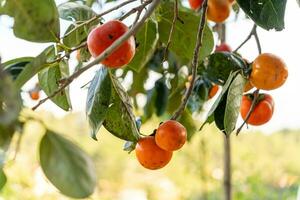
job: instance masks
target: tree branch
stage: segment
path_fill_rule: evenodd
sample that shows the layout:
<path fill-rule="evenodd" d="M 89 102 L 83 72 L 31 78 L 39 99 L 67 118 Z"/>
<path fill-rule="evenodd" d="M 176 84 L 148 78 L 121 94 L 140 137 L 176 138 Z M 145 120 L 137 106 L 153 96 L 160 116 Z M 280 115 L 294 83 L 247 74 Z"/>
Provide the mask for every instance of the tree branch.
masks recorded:
<path fill-rule="evenodd" d="M 166 47 L 164 51 L 163 62 L 166 61 L 166 58 L 169 47 L 170 46 L 172 37 L 174 30 L 176 22 L 179 17 L 178 10 L 178 0 L 175 0 L 174 3 L 174 12 L 173 10 L 174 14 L 173 19 L 171 27 L 169 34 L 168 41 Z"/>
<path fill-rule="evenodd" d="M 246 39 L 233 51 L 235 53 L 249 41 L 256 31 L 257 26 L 255 23 L 254 25 Z"/>
<path fill-rule="evenodd" d="M 195 79 L 196 81 L 197 70 L 199 59 L 199 53 L 200 49 L 202 46 L 202 41 L 204 29 L 205 28 L 207 7 L 208 0 L 204 0 L 202 8 L 203 11 L 202 16 L 199 23 L 197 37 L 196 45 L 194 51 L 192 63 L 192 78 L 190 82 L 190 85 L 186 92 L 180 105 L 173 115 L 171 119 L 174 120 L 176 120 L 183 112 L 184 111 L 189 98 L 191 95 L 194 87 Z"/>
<path fill-rule="evenodd" d="M 136 24 L 132 26 L 132 28 L 119 38 L 110 46 L 103 52 L 92 61 L 85 66 L 81 68 L 70 76 L 68 78 L 64 79 L 64 81 L 60 88 L 52 94 L 50 95 L 46 98 L 39 101 L 37 105 L 32 108 L 32 111 L 36 109 L 45 102 L 58 94 L 68 86 L 72 81 L 78 77 L 87 70 L 94 66 L 94 65 L 98 64 L 108 56 L 117 48 L 127 40 L 139 30 L 142 26 L 146 20 L 153 12 L 160 2 L 160 0 L 153 0 L 152 4 L 149 7 L 149 8 L 143 17 Z"/>

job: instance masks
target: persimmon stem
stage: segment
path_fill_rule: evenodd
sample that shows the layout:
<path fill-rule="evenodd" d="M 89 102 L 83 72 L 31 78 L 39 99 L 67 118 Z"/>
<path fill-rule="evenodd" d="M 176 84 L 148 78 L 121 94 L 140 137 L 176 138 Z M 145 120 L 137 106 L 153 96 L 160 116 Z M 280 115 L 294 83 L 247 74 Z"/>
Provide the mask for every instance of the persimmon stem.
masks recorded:
<path fill-rule="evenodd" d="M 246 126 L 247 122 L 249 119 L 251 115 L 254 110 L 254 109 L 258 102 L 257 103 L 259 96 L 259 89 L 258 89 L 254 91 L 253 94 L 254 97 L 253 98 L 252 103 L 248 112 L 244 121 L 241 126 L 237 129 L 236 134 L 237 135 L 239 134 L 244 126 L 245 124 Z"/>
<path fill-rule="evenodd" d="M 171 43 L 171 41 L 174 30 L 176 22 L 179 18 L 178 7 L 178 0 L 175 0 L 174 3 L 173 19 L 171 27 L 169 34 L 168 41 L 166 47 L 164 51 L 163 62 L 166 61 L 167 57 L 168 50 Z"/>
<path fill-rule="evenodd" d="M 194 51 L 192 63 L 192 78 L 190 81 L 190 85 L 187 90 L 184 96 L 180 105 L 171 118 L 172 120 L 176 120 L 184 111 L 187 104 L 188 100 L 192 93 L 194 86 L 197 74 L 197 70 L 199 59 L 199 53 L 200 49 L 202 46 L 202 40 L 205 26 L 206 20 L 206 16 L 208 0 L 204 0 L 202 8 L 203 11 L 202 16 L 199 23 L 197 37 L 196 45 Z"/>
<path fill-rule="evenodd" d="M 92 61 L 72 74 L 72 75 L 65 79 L 59 89 L 47 97 L 39 101 L 32 109 L 32 110 L 36 110 L 37 108 L 48 100 L 54 97 L 63 91 L 72 81 L 78 77 L 87 70 L 94 66 L 98 64 L 108 56 L 117 48 L 127 40 L 139 30 L 147 19 L 149 18 L 155 9 L 159 4 L 161 0 L 153 0 L 147 11 L 141 19 L 135 24 L 123 35 L 119 38 L 110 46 Z"/>

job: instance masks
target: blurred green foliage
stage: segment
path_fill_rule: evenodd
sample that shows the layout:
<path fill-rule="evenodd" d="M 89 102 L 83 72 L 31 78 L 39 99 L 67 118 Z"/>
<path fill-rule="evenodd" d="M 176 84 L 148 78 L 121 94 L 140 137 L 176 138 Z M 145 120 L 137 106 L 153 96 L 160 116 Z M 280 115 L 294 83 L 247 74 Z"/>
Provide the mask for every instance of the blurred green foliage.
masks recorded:
<path fill-rule="evenodd" d="M 213 126 L 206 126 L 201 133 L 197 133 L 189 144 L 175 154 L 169 165 L 162 170 L 150 171 L 141 167 L 135 158 L 134 151 L 130 154 L 122 150 L 123 142 L 110 134 L 102 128 L 98 134 L 98 142 L 91 139 L 85 117 L 82 113 L 76 114 L 70 114 L 61 119 L 54 118 L 51 114 L 44 112 L 38 113 L 46 122 L 51 127 L 75 142 L 91 155 L 97 167 L 98 185 L 95 192 L 89 199 L 114 200 L 147 200 L 213 200 L 222 199 L 223 135 Z M 283 199 L 296 199 L 297 191 L 300 181 L 300 131 L 282 131 L 270 135 L 254 132 L 241 133 L 238 137 L 232 136 L 233 170 L 233 183 L 234 199 L 241 200 L 253 200 L 262 199 L 266 200 Z M 62 200 L 69 199 L 61 194 L 47 181 L 38 165 L 37 145 L 44 131 L 42 126 L 36 122 L 32 121 L 26 123 L 19 152 L 14 162 L 13 158 L 18 137 L 14 137 L 10 151 L 8 162 L 4 169 L 9 178 L 7 183 L 0 195 L 4 200 L 14 200 L 18 199 L 27 200 Z M 150 134 L 160 121 L 154 118 L 142 126 L 141 132 Z"/>

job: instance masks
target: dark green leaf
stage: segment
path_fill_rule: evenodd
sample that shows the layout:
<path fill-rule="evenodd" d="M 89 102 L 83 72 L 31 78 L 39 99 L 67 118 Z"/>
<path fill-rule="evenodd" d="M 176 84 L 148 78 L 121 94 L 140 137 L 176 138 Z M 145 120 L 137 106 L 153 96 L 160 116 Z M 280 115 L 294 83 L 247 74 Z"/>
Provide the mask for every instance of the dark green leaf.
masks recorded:
<path fill-rule="evenodd" d="M 156 94 L 155 104 L 156 114 L 157 116 L 161 116 L 166 110 L 168 102 L 169 90 L 167 86 L 166 87 L 165 79 L 163 78 L 156 81 L 155 86 Z"/>
<path fill-rule="evenodd" d="M 90 85 L 88 92 L 86 106 L 86 113 L 88 117 L 90 128 L 91 126 L 92 132 L 91 134 L 93 139 L 97 140 L 96 135 L 102 125 L 103 122 L 106 116 L 110 103 L 111 95 L 112 91 L 111 86 L 111 81 L 107 68 L 104 67 L 99 70 L 98 70 L 93 79 Z"/>
<path fill-rule="evenodd" d="M 193 52 L 195 47 L 197 34 L 198 25 L 200 21 L 200 16 L 196 15 L 194 12 L 186 10 L 179 10 L 179 18 L 183 21 L 177 20 L 176 22 L 174 30 L 172 37 L 172 41 L 169 49 L 179 57 L 184 64 L 189 63 L 193 56 Z M 160 38 L 159 39 L 162 43 L 167 44 L 174 14 L 173 9 L 174 4 L 170 2 L 164 2 L 159 9 L 159 22 L 158 20 L 159 34 Z M 203 42 L 202 46 L 200 50 L 200 61 L 212 52 L 214 44 L 213 34 L 206 24 L 204 31 L 203 38 Z"/>
<path fill-rule="evenodd" d="M 55 42 L 60 35 L 60 29 L 58 13 L 56 5 L 54 0 L 31 1 L 25 0 L 9 0 L 5 2 L 3 9 L 4 14 L 14 17 L 14 25 L 13 29 L 16 36 L 23 39 L 34 42 Z"/>
<path fill-rule="evenodd" d="M 201 126 L 199 129 L 200 132 L 204 127 L 206 124 L 212 124 L 210 123 L 214 122 L 215 118 L 214 120 L 214 115 L 210 115 L 206 120 Z"/>
<path fill-rule="evenodd" d="M 35 58 L 28 64 L 25 67 L 22 71 L 18 76 L 15 82 L 16 87 L 19 89 L 31 78 L 40 71 L 45 68 L 50 66 L 51 65 L 47 63 L 47 61 L 49 57 L 54 55 L 54 46 L 49 46 L 39 55 Z"/>
<path fill-rule="evenodd" d="M 213 114 L 215 123 L 219 130 L 221 130 L 223 133 L 225 130 L 224 122 L 225 114 L 225 113 L 227 101 L 228 90 L 223 96 L 221 100 L 218 105 Z"/>
<path fill-rule="evenodd" d="M 185 110 L 178 120 L 186 129 L 187 131 L 187 137 L 188 141 L 190 141 L 192 137 L 197 131 L 197 126 L 195 122 L 192 117 L 191 113 L 187 110 Z"/>
<path fill-rule="evenodd" d="M 145 93 L 144 83 L 145 83 L 149 76 L 149 69 L 146 67 L 144 67 L 138 72 L 133 71 L 133 81 L 130 88 L 129 93 L 132 96 L 134 96 L 139 93 Z"/>
<path fill-rule="evenodd" d="M 38 75 L 39 83 L 40 86 L 47 96 L 51 95 L 59 89 L 60 87 L 59 81 L 64 78 L 66 78 L 69 74 L 69 69 L 67 61 L 63 60 L 61 62 L 40 71 Z M 70 102 L 68 89 L 65 89 L 51 99 L 55 104 L 64 110 L 67 111 L 71 109 L 71 104 Z"/>
<path fill-rule="evenodd" d="M 113 74 L 110 73 L 110 75 L 112 86 L 111 105 L 108 110 L 106 117 L 103 124 L 108 131 L 117 137 L 124 140 L 131 141 L 137 141 L 139 137 L 139 133 L 138 129 L 136 125 L 135 118 L 133 112 L 132 104 L 130 98 L 125 90 Z"/>
<path fill-rule="evenodd" d="M 195 83 L 195 85 L 192 93 L 188 101 L 187 107 L 192 113 L 195 112 L 200 112 L 205 102 L 207 101 L 208 97 L 208 88 L 210 86 L 206 83 L 204 79 L 198 79 Z"/>
<path fill-rule="evenodd" d="M 225 113 L 224 116 L 224 129 L 226 134 L 231 134 L 231 133 L 235 128 L 238 116 L 239 116 L 240 107 L 243 93 L 245 82 L 246 84 L 246 79 L 240 74 L 238 74 L 234 80 L 232 82 L 228 90 L 227 100 Z"/>
<path fill-rule="evenodd" d="M 247 66 L 243 59 L 234 54 L 227 52 L 219 52 L 212 54 L 209 56 L 200 64 L 199 69 L 199 73 L 204 75 L 210 80 L 216 83 L 217 84 L 224 85 L 230 74 L 233 72 L 244 69 L 247 69 Z"/>
<path fill-rule="evenodd" d="M 134 70 L 138 72 L 145 66 L 150 59 L 154 52 L 157 45 L 158 39 L 158 37 L 159 39 L 157 22 L 151 19 L 149 19 L 144 24 L 136 35 L 136 42 L 137 46 L 135 55 L 133 59 L 129 64 L 129 67 Z"/>
<path fill-rule="evenodd" d="M 280 31 L 284 29 L 284 20 L 286 4 L 287 0 L 246 0 L 248 1 L 242 0 L 237 0 L 237 1 L 240 6 L 249 17 L 258 25 L 266 30 L 275 29 L 278 31 Z"/>
<path fill-rule="evenodd" d="M 13 80 L 15 80 L 25 67 L 27 64 L 31 62 L 34 58 L 32 57 L 21 57 L 23 58 L 19 58 L 8 61 L 2 64 L 4 71 L 5 71 L 10 74 L 13 78 Z"/>
<path fill-rule="evenodd" d="M 2 190 L 5 185 L 7 181 L 7 178 L 2 168 L 0 170 L 0 190 Z"/>
<path fill-rule="evenodd" d="M 93 163 L 89 156 L 75 144 L 63 137 L 55 133 L 48 130 L 41 140 L 39 152 L 40 152 L 40 163 L 43 170 L 46 176 L 55 187 L 60 190 L 63 194 L 73 198 L 86 198 L 92 194 L 96 185 L 96 181 L 95 168 Z"/>
<path fill-rule="evenodd" d="M 71 2 L 67 2 L 62 4 L 61 3 L 58 7 L 59 15 L 60 18 L 71 21 L 84 21 L 88 20 L 96 15 L 96 13 L 89 7 L 85 5 L 79 4 L 81 3 Z"/>

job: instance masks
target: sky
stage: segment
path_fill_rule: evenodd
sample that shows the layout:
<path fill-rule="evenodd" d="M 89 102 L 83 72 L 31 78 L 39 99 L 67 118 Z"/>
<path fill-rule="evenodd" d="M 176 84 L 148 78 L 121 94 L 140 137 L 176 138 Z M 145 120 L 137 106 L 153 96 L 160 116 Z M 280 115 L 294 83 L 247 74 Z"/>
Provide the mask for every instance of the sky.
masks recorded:
<path fill-rule="evenodd" d="M 299 90 L 300 82 L 300 66 L 299 62 L 300 30 L 299 24 L 300 14 L 300 9 L 295 0 L 293 1 L 287 1 L 287 6 L 285 20 L 285 28 L 282 32 L 268 31 L 259 28 L 258 31 L 262 46 L 262 51 L 266 53 L 272 53 L 281 57 L 287 64 L 289 72 L 289 77 L 285 84 L 278 89 L 267 92 L 273 96 L 275 103 L 275 109 L 274 114 L 270 122 L 265 125 L 258 127 L 251 127 L 250 130 L 261 130 L 267 133 L 282 129 L 300 129 L 300 108 L 299 104 L 300 100 Z M 26 56 L 37 56 L 48 44 L 44 44 L 32 43 L 15 37 L 11 28 L 13 21 L 9 18 L 4 16 L 0 18 L 0 53 L 3 62 L 19 57 Z M 87 90 L 86 88 L 81 89 L 81 86 L 88 82 L 92 78 L 95 71 L 100 66 L 95 66 L 73 82 L 70 88 L 70 92 L 73 108 L 72 112 L 80 111 L 84 113 Z M 241 19 L 237 21 L 233 20 L 233 15 L 227 20 L 227 40 L 229 45 L 234 49 L 247 37 L 253 25 L 252 20 Z M 249 61 L 253 61 L 258 54 L 255 41 L 251 40 L 239 51 L 243 57 L 247 58 Z M 52 102 L 48 101 L 38 110 L 47 110 L 52 112 L 58 116 L 62 116 L 67 113 L 55 106 Z M 30 107 L 34 106 L 37 102 L 31 101 L 27 93 L 25 91 L 22 96 L 25 101 L 25 105 Z M 37 81 L 36 77 L 24 86 L 23 90 L 27 91 L 33 87 Z M 64 22 L 60 25 L 64 31 L 67 24 Z M 75 59 L 72 59 L 71 66 L 77 65 Z M 241 124 L 241 118 L 238 123 Z M 111 14 L 108 18 L 113 17 Z M 75 54 L 71 56 L 75 58 Z"/>

